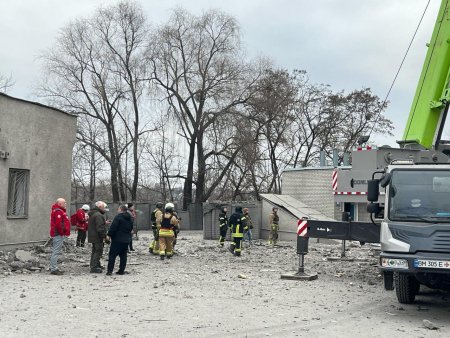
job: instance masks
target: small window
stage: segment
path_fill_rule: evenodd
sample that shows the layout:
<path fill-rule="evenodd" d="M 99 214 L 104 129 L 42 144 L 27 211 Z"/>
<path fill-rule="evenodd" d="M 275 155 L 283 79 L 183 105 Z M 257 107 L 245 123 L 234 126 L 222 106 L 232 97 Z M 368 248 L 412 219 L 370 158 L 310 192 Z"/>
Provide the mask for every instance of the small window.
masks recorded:
<path fill-rule="evenodd" d="M 28 218 L 28 206 L 29 180 L 30 170 L 10 169 L 9 172 L 8 200 L 7 217 L 10 218 Z"/>

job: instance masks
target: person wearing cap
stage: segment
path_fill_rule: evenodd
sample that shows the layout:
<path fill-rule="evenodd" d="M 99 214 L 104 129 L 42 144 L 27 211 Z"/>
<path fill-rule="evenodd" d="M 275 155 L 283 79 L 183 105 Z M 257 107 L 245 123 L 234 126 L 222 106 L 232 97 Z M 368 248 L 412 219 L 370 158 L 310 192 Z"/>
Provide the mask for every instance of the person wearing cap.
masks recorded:
<path fill-rule="evenodd" d="M 269 245 L 274 246 L 276 245 L 278 239 L 279 223 L 278 208 L 273 206 L 272 211 L 272 212 L 269 216 L 270 233 L 269 234 Z"/>
<path fill-rule="evenodd" d="M 421 199 L 417 198 L 413 198 L 410 203 L 410 205 L 405 212 L 407 214 L 415 216 L 430 216 L 430 213 L 431 209 L 423 206 Z"/>
<path fill-rule="evenodd" d="M 178 220 L 174 213 L 174 204 L 168 202 L 165 206 L 165 211 L 162 217 L 161 226 L 159 232 L 159 251 L 160 259 L 164 260 L 166 256 L 169 260 L 173 255 L 173 243 L 175 236 L 175 232 L 178 227 Z"/>
<path fill-rule="evenodd" d="M 90 262 L 90 273 L 102 273 L 102 267 L 100 263 L 100 260 L 103 254 L 103 249 L 104 243 L 106 236 L 106 224 L 105 213 L 107 210 L 107 204 L 102 201 L 97 201 L 94 208 L 88 212 L 89 217 L 88 224 L 88 242 L 92 244 L 92 250 Z"/>
<path fill-rule="evenodd" d="M 86 234 L 88 227 L 88 218 L 89 220 L 88 212 L 90 209 L 89 205 L 85 204 L 81 207 L 81 208 L 77 210 L 75 214 L 71 216 L 72 225 L 75 226 L 77 233 L 76 246 L 79 247 L 83 247 L 85 246 Z"/>

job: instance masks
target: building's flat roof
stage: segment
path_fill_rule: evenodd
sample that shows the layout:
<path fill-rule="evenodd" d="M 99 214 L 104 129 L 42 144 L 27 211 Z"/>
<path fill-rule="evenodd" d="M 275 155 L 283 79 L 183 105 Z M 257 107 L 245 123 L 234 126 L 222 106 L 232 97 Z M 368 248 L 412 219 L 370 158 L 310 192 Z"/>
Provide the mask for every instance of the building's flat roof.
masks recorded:
<path fill-rule="evenodd" d="M 284 168 L 282 172 L 302 171 L 313 170 L 332 170 L 336 168 L 341 169 L 350 169 L 353 167 L 349 166 L 340 166 L 336 167 L 332 166 L 324 166 L 320 167 L 308 167 L 290 168 Z"/>
<path fill-rule="evenodd" d="M 330 221 L 335 221 L 322 213 L 314 209 L 302 202 L 289 195 L 267 194 L 261 194 L 261 197 L 265 200 L 276 206 L 284 209 L 296 218 L 301 219 L 306 216 L 308 219 Z"/>
<path fill-rule="evenodd" d="M 51 109 L 55 111 L 60 112 L 65 114 L 76 118 L 77 117 L 75 114 L 69 113 L 65 111 L 37 102 L 27 100 L 11 96 L 0 92 L 0 96 L 1 96 L 18 101 L 26 103 L 28 103 L 46 108 Z"/>

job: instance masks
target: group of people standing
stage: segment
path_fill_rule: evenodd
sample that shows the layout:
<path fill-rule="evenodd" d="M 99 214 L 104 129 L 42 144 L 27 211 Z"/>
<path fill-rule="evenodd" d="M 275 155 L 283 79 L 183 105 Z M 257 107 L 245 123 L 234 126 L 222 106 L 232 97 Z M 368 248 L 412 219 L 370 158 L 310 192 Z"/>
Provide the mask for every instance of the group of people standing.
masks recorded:
<path fill-rule="evenodd" d="M 226 238 L 228 229 L 230 230 L 231 236 L 232 241 L 229 247 L 229 251 L 236 256 L 240 256 L 242 249 L 242 243 L 245 235 L 248 240 L 250 246 L 252 239 L 252 232 L 253 226 L 251 218 L 249 214 L 249 209 L 244 207 L 244 210 L 241 206 L 237 206 L 234 213 L 228 218 L 227 214 L 228 208 L 226 207 L 222 207 L 219 216 L 220 235 L 219 239 L 219 243 L 223 248 Z"/>
<path fill-rule="evenodd" d="M 228 230 L 230 230 L 231 238 L 231 243 L 228 250 L 235 256 L 240 256 L 242 251 L 242 242 L 248 240 L 250 246 L 252 243 L 252 235 L 253 223 L 248 208 L 243 208 L 240 206 L 236 206 L 235 211 L 230 217 L 229 220 L 227 214 L 228 208 L 223 206 L 219 214 L 219 230 L 220 228 L 219 244 L 223 247 L 225 242 Z M 269 237 L 269 245 L 273 246 L 276 245 L 278 238 L 279 223 L 278 208 L 274 207 L 269 217 L 270 232 Z"/>
<path fill-rule="evenodd" d="M 70 229 L 73 224 L 77 232 L 76 247 L 85 247 L 86 237 L 91 246 L 90 273 L 102 273 L 105 268 L 100 263 L 105 243 L 111 243 L 108 256 L 107 275 L 112 275 L 117 255 L 120 260 L 117 274 L 121 275 L 126 274 L 127 253 L 134 250 L 132 246 L 132 235 L 136 228 L 136 213 L 133 203 L 120 205 L 112 222 L 106 219 L 107 204 L 99 200 L 92 209 L 86 203 L 69 218 L 66 212 L 66 201 L 62 198 L 58 198 L 52 208 L 50 224 L 50 235 L 52 239 L 52 253 L 50 261 L 51 274 L 60 275 L 64 272 L 58 269 L 57 260 L 62 251 L 64 237 L 70 235 Z M 161 260 L 170 259 L 173 255 L 181 220 L 174 209 L 174 204 L 168 202 L 165 206 L 160 201 L 151 215 L 152 228 L 154 239 L 149 245 L 149 252 L 159 256 Z M 224 246 L 228 230 L 231 235 L 231 243 L 228 249 L 235 256 L 241 256 L 243 241 L 247 240 L 251 246 L 253 224 L 248 208 L 237 207 L 228 220 L 227 207 L 222 207 L 219 216 L 220 235 L 219 240 L 220 246 Z M 276 245 L 278 238 L 279 223 L 278 208 L 274 207 L 269 216 L 270 233 L 269 238 L 269 245 Z"/>
<path fill-rule="evenodd" d="M 123 204 L 118 207 L 117 214 L 112 221 L 106 219 L 107 204 L 99 200 L 92 209 L 88 205 L 84 205 L 69 218 L 66 212 L 66 201 L 62 198 L 58 198 L 52 209 L 50 220 L 50 235 L 52 239 L 52 253 L 50 263 L 51 274 L 56 275 L 64 274 L 57 266 L 57 261 L 62 251 L 64 237 L 70 235 L 71 225 L 75 226 L 77 232 L 76 247 L 84 247 L 86 239 L 92 246 L 90 262 L 90 273 L 102 273 L 105 268 L 100 262 L 103 252 L 105 243 L 110 244 L 106 275 L 112 275 L 117 255 L 120 260 L 117 274 L 121 275 L 126 274 L 127 253 L 134 250 L 132 244 L 132 236 L 136 229 L 136 213 L 133 203 Z M 166 256 L 170 258 L 173 254 L 173 248 L 175 237 L 179 230 L 179 222 L 172 203 L 168 203 L 165 208 L 158 216 L 159 232 L 159 245 L 158 252 L 163 260 Z"/>

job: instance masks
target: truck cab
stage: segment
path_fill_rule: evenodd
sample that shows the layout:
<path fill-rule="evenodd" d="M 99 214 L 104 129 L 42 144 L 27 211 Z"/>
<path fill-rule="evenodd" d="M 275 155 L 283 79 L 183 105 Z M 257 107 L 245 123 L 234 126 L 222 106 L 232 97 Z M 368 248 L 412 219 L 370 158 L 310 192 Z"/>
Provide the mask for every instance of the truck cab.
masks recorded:
<path fill-rule="evenodd" d="M 395 288 L 398 300 L 402 303 L 412 303 L 420 288 L 421 284 L 434 288 L 450 290 L 450 164 L 423 164 L 415 165 L 403 160 L 403 163 L 390 165 L 386 168 L 384 179 L 386 187 L 384 217 L 381 223 L 380 239 L 381 245 L 380 268 L 383 272 L 385 288 L 390 289 Z"/>

